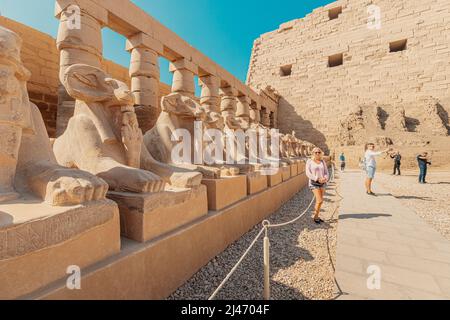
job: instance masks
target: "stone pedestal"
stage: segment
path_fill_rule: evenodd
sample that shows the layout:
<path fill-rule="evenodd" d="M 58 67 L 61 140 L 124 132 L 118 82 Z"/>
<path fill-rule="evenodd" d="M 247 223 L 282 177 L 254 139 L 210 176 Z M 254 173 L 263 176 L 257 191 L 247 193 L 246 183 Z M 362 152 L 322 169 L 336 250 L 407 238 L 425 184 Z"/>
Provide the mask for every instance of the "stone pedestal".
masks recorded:
<path fill-rule="evenodd" d="M 290 166 L 285 166 L 284 168 L 284 166 L 280 168 L 282 174 L 282 178 L 283 182 L 289 180 L 291 177 L 291 170 Z"/>
<path fill-rule="evenodd" d="M 291 177 L 297 176 L 298 174 L 298 165 L 296 161 L 294 162 L 290 165 L 291 173 Z"/>
<path fill-rule="evenodd" d="M 33 199 L 21 199 L 8 203 L 0 204 L 0 299 L 15 299 L 37 290 L 55 281 L 69 276 L 67 270 L 69 266 L 77 266 L 82 269 L 120 252 L 120 234 L 119 215 L 116 203 L 108 200 L 99 201 L 77 206 L 67 207 L 54 207 Z"/>
<path fill-rule="evenodd" d="M 280 168 L 271 174 L 266 176 L 267 178 L 268 187 L 273 187 L 283 182 L 283 177 L 282 173 L 281 168 Z"/>
<path fill-rule="evenodd" d="M 141 194 L 120 192 L 109 192 L 107 197 L 113 200 L 119 205 L 121 233 L 124 237 L 140 242 L 147 242 L 165 234 L 208 214 L 207 200 L 207 192 L 205 186 L 200 186 L 190 189 L 168 188 L 165 192 Z"/>
<path fill-rule="evenodd" d="M 219 179 L 203 179 L 202 184 L 206 185 L 207 189 L 208 203 L 209 210 L 216 211 L 220 210 L 233 204 L 243 199 L 247 196 L 247 179 L 245 175 L 241 175 L 234 177 L 227 177 Z"/>
<path fill-rule="evenodd" d="M 306 169 L 306 163 L 302 160 L 301 159 L 298 163 L 298 172 L 299 174 L 303 174 L 306 170 L 305 167 Z"/>
<path fill-rule="evenodd" d="M 141 244 L 133 241 L 123 240 L 122 254 L 92 268 L 82 274 L 82 290 L 69 290 L 62 281 L 54 284 L 51 288 L 34 293 L 26 297 L 27 299 L 66 300 L 140 300 L 165 299 L 194 275 L 200 269 L 234 242 L 239 239 L 256 225 L 260 226 L 261 222 L 268 217 L 301 190 L 307 183 L 306 177 L 302 175 L 253 196 L 244 199 L 235 204 L 179 229 L 172 233 L 153 242 Z"/>
<path fill-rule="evenodd" d="M 247 178 L 247 191 L 248 195 L 252 195 L 258 193 L 267 189 L 268 185 L 267 177 L 259 172 L 251 172 L 253 173 L 248 173 L 246 174 Z"/>

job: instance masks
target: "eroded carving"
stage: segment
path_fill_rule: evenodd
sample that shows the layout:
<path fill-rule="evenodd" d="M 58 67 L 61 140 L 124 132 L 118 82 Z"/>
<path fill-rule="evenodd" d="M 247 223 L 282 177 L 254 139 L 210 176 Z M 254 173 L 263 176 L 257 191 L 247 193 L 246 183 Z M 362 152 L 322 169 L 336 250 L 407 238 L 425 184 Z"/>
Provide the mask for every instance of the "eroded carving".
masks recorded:
<path fill-rule="evenodd" d="M 156 161 L 148 152 L 143 143 L 143 136 L 138 124 L 133 105 L 133 98 L 126 84 L 110 77 L 102 69 L 82 64 L 75 64 L 66 69 L 64 74 L 63 83 L 67 91 L 76 101 L 74 116 L 70 119 L 66 132 L 55 141 L 54 148 L 58 161 L 62 164 L 69 167 L 76 167 L 92 173 L 104 179 L 109 185 L 111 190 L 120 191 L 128 191 L 142 193 L 163 191 L 166 182 L 178 187 L 191 187 L 199 185 L 202 177 L 200 173 L 184 171 Z"/>
<path fill-rule="evenodd" d="M 29 101 L 26 84 L 30 74 L 23 65 L 20 59 L 21 39 L 14 33 L 7 29 L 0 27 L 0 184 L 0 202 L 16 199 L 21 195 L 30 191 L 52 205 L 72 205 L 94 200 L 104 199 L 107 189 L 106 182 L 86 172 L 65 168 L 57 164 L 50 143 L 41 115 L 37 107 Z"/>

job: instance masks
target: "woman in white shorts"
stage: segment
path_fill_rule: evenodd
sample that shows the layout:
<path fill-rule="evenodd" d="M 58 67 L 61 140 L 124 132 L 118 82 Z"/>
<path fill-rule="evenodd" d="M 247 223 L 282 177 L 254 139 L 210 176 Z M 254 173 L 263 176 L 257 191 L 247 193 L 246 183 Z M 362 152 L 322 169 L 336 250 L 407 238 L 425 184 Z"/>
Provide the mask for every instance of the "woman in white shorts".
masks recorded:
<path fill-rule="evenodd" d="M 375 144 L 373 143 L 368 143 L 365 148 L 366 152 L 365 153 L 365 164 L 367 177 L 365 183 L 366 189 L 366 193 L 369 195 L 375 196 L 376 195 L 372 190 L 372 183 L 375 177 L 376 172 L 376 168 L 377 166 L 375 157 L 382 155 L 383 153 L 387 153 L 392 150 L 391 149 L 387 149 L 383 151 L 375 151 Z"/>

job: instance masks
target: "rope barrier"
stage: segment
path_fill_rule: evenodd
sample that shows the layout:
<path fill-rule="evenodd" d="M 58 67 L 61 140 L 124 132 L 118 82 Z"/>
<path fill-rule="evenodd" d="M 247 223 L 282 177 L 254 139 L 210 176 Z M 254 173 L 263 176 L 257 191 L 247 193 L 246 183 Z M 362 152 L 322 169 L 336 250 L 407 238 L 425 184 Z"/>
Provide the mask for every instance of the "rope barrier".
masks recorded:
<path fill-rule="evenodd" d="M 245 258 L 257 242 L 264 232 L 265 233 L 264 242 L 264 300 L 270 300 L 270 256 L 269 252 L 270 244 L 268 233 L 269 228 L 277 228 L 289 225 L 294 223 L 301 219 L 309 210 L 315 201 L 314 196 L 311 201 L 305 210 L 297 217 L 287 222 L 282 223 L 278 224 L 271 224 L 269 220 L 264 220 L 262 223 L 263 227 L 247 249 L 238 261 L 227 275 L 208 300 L 214 300 L 217 295 L 235 272 L 244 260 Z M 333 182 L 335 178 L 335 171 L 334 164 L 332 164 L 332 176 L 329 182 Z"/>
<path fill-rule="evenodd" d="M 229 279 L 234 273 L 256 243 L 259 238 L 260 238 L 264 231 L 263 227 L 251 244 L 239 260 L 225 278 L 219 286 L 214 292 L 208 300 L 214 300 L 214 299 Z"/>

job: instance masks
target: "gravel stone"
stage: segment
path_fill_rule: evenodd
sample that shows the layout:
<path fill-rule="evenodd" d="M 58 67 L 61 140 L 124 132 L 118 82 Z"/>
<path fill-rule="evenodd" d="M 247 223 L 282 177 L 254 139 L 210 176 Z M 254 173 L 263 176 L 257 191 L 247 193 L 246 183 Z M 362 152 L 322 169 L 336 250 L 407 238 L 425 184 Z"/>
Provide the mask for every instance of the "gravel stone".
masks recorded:
<path fill-rule="evenodd" d="M 336 297 L 336 289 L 334 279 L 334 271 L 336 246 L 337 222 L 339 198 L 335 193 L 338 182 L 332 182 L 329 186 L 321 216 L 327 222 L 321 225 L 316 225 L 311 219 L 312 209 L 302 218 L 293 224 L 281 228 L 271 229 L 269 234 L 271 247 L 271 300 L 307 300 L 330 299 Z M 187 282 L 167 299 L 172 300 L 204 300 L 208 299 L 245 251 L 261 229 L 261 225 L 257 225 L 206 265 Z M 220 292 L 216 298 L 218 300 L 263 300 L 263 237 L 261 237 L 244 261 Z M 282 223 L 295 218 L 306 209 L 312 198 L 312 194 L 308 188 L 304 188 L 270 217 L 271 223 Z"/>
<path fill-rule="evenodd" d="M 401 176 L 395 176 L 387 174 L 381 174 L 375 178 L 376 183 L 380 183 L 383 187 L 406 206 L 413 210 L 423 219 L 432 226 L 448 240 L 450 240 L 450 172 L 430 172 L 427 177 L 429 184 L 418 184 L 418 173 L 408 172 Z"/>

